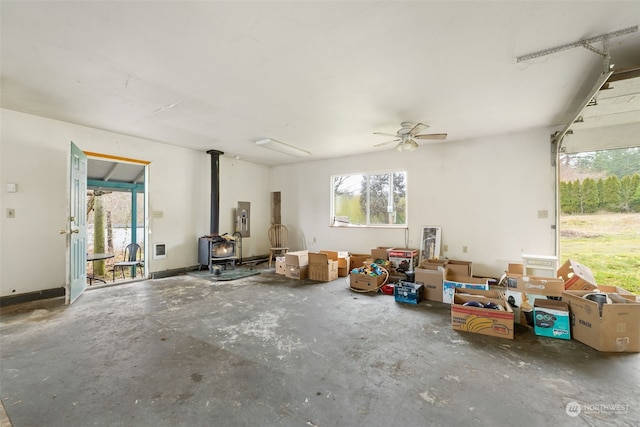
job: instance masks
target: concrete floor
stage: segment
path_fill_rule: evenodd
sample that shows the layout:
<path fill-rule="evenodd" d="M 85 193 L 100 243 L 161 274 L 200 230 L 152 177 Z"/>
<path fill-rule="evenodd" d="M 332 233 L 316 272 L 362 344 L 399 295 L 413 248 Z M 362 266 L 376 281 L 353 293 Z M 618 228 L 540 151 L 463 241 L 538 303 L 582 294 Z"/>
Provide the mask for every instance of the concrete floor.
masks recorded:
<path fill-rule="evenodd" d="M 528 327 L 518 327 L 514 341 L 451 330 L 449 305 L 424 301 L 416 306 L 396 303 L 391 295 L 351 293 L 343 277 L 333 282 L 291 281 L 266 269 L 259 275 L 224 283 L 187 275 L 107 287 L 93 287 L 67 308 L 58 299 L 4 307 L 0 316 L 1 372 L 0 397 L 13 427 L 34 426 L 376 426 L 637 425 L 640 418 L 640 354 L 604 354 L 578 342 L 536 337 Z M 584 408 L 578 417 L 567 416 L 566 405 L 575 400 Z"/>

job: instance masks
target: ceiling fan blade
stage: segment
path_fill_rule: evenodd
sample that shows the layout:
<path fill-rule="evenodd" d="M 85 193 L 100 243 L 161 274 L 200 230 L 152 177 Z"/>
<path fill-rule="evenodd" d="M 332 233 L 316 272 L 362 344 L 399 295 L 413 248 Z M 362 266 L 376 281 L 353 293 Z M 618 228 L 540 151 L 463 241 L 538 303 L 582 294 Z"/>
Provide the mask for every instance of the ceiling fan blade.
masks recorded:
<path fill-rule="evenodd" d="M 394 137 L 394 138 L 398 136 L 395 134 L 391 134 L 383 132 L 375 132 L 372 134 L 379 135 Z"/>
<path fill-rule="evenodd" d="M 409 130 L 408 135 L 415 135 L 417 132 L 418 127 L 423 127 L 428 128 L 428 126 L 423 124 L 424 123 L 417 123 Z"/>
<path fill-rule="evenodd" d="M 400 139 L 394 139 L 396 140 L 392 140 L 380 143 L 374 145 L 374 147 L 379 147 L 392 143 L 400 141 Z"/>
<path fill-rule="evenodd" d="M 426 140 L 442 140 L 446 139 L 447 135 L 447 133 L 441 133 L 439 134 L 429 134 L 415 135 L 411 137 L 415 139 Z"/>

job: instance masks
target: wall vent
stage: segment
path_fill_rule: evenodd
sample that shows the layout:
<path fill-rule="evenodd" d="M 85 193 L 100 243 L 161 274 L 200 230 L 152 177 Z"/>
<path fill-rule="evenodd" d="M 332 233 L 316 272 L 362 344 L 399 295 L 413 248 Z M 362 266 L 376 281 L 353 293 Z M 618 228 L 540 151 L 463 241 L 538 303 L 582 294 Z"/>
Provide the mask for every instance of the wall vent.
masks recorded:
<path fill-rule="evenodd" d="M 153 259 L 162 259 L 167 258 L 166 249 L 166 244 L 164 243 L 154 243 L 153 248 Z"/>

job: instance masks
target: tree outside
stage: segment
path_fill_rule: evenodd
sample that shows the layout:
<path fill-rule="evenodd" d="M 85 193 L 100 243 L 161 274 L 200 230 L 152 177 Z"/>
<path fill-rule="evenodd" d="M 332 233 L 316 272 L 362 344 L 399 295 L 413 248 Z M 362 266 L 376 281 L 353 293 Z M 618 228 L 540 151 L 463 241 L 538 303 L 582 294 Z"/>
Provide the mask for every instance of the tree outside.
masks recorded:
<path fill-rule="evenodd" d="M 560 256 L 562 261 L 570 258 L 590 268 L 598 283 L 618 286 L 640 294 L 640 146 L 634 148 L 562 155 L 560 161 L 559 201 L 560 205 Z"/>
<path fill-rule="evenodd" d="M 96 261 L 88 264 L 88 274 L 101 278 L 111 277 L 114 262 L 123 260 L 125 247 L 131 242 L 131 233 L 132 229 L 131 218 L 131 192 L 120 192 L 98 191 L 89 190 L 87 194 L 87 220 L 89 234 L 93 236 L 88 242 L 87 252 L 92 253 L 105 253 L 114 254 L 113 258 L 102 261 Z M 144 247 L 144 194 L 138 194 L 137 207 L 137 216 L 138 220 L 136 241 Z"/>

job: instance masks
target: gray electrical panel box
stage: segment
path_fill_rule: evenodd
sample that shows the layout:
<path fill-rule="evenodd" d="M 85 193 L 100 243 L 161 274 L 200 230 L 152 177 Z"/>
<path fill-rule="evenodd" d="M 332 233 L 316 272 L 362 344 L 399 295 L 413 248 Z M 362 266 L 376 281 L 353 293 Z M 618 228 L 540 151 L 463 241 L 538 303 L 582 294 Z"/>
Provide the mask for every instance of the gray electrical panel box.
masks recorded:
<path fill-rule="evenodd" d="M 240 233 L 243 238 L 250 237 L 250 202 L 238 202 L 236 213 L 236 224 L 235 231 Z"/>

